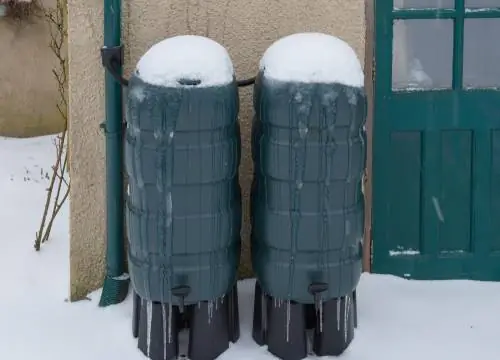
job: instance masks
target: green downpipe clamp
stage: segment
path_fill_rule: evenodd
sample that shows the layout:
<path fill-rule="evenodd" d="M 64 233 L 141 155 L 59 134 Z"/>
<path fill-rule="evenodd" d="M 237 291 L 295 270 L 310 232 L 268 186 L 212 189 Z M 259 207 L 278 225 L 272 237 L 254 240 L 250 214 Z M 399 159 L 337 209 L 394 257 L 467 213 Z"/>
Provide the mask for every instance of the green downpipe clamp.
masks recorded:
<path fill-rule="evenodd" d="M 107 244 L 106 253 L 106 274 L 99 306 L 106 306 L 120 303 L 127 297 L 129 285 L 129 277 L 126 271 L 126 259 L 124 239 L 124 191 L 123 168 L 123 123 L 122 86 L 127 85 L 122 78 L 123 50 L 121 43 L 121 0 L 104 0 L 104 46 L 101 50 L 102 64 L 106 68 L 105 77 L 105 122 L 100 126 L 104 130 L 106 141 L 106 240 Z"/>

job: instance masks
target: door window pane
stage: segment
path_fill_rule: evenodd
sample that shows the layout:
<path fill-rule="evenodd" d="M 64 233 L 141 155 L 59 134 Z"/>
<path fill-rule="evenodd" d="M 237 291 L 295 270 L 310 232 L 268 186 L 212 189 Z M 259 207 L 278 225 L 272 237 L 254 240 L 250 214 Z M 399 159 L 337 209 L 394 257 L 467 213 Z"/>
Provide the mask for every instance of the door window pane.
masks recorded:
<path fill-rule="evenodd" d="M 406 9 L 411 8 L 420 9 L 435 8 L 433 9 L 439 8 L 443 8 L 450 9 L 454 8 L 454 0 L 394 0 L 394 9 Z M 482 0 L 485 1 L 487 0 Z M 489 0 L 492 1 L 494 0 Z"/>
<path fill-rule="evenodd" d="M 413 20 L 398 20 L 394 22 L 393 53 L 392 86 L 394 90 L 416 90 L 447 89 L 452 87 L 453 55 L 453 20 L 433 19 L 417 19 Z"/>
<path fill-rule="evenodd" d="M 500 8 L 500 0 L 465 0 L 465 4 L 466 8 L 493 8 L 497 7 Z"/>
<path fill-rule="evenodd" d="M 500 19 L 495 18 L 489 19 L 466 19 L 464 33 L 464 82 L 463 86 L 466 88 L 485 88 L 500 87 L 500 42 L 498 39 L 500 32 Z"/>

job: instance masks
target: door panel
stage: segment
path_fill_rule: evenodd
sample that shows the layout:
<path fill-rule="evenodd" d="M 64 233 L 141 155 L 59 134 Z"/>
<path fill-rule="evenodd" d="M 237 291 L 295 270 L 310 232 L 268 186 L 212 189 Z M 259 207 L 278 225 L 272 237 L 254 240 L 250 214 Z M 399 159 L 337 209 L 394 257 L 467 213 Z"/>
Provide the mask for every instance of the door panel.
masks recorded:
<path fill-rule="evenodd" d="M 472 131 L 464 130 L 449 130 L 441 132 L 441 149 L 437 152 L 441 154 L 440 165 L 440 194 L 432 199 L 436 216 L 439 221 L 439 253 L 466 253 L 471 252 L 471 202 L 472 158 L 471 160 L 473 135 Z"/>
<path fill-rule="evenodd" d="M 393 226 L 388 228 L 388 238 L 397 239 L 387 250 L 391 256 L 420 250 L 420 218 L 421 162 L 421 135 L 419 131 L 412 132 L 392 132 L 391 137 L 390 152 L 394 155 L 391 159 L 390 176 L 393 179 L 397 179 L 399 185 L 392 188 L 387 195 L 388 216 L 392 221 Z"/>
<path fill-rule="evenodd" d="M 493 216 L 492 223 L 492 238 L 490 250 L 492 252 L 500 252 L 500 177 L 500 130 L 496 130 L 492 132 L 492 160 L 491 165 L 492 169 L 491 180 L 491 200 L 490 202 L 491 206 L 490 211 Z"/>

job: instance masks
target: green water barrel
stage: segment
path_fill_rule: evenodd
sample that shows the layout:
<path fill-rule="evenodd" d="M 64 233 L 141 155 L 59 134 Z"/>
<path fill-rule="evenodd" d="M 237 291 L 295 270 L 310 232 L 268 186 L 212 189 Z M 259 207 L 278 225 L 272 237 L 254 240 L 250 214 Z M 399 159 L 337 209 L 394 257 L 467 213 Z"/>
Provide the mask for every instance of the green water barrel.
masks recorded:
<path fill-rule="evenodd" d="M 259 106 L 255 112 L 261 115 L 254 124 L 255 171 L 252 208 L 253 223 L 252 250 L 253 266 L 259 280 L 268 293 L 276 297 L 307 303 L 313 303 L 313 298 L 307 287 L 313 282 L 325 282 L 330 285 L 324 295 L 326 299 L 342 296 L 353 291 L 359 280 L 361 269 L 364 206 L 361 185 L 365 161 L 365 138 L 362 128 L 365 117 L 364 91 L 338 84 L 297 84 L 268 80 L 261 74 L 258 83 L 261 95 Z"/>
<path fill-rule="evenodd" d="M 336 321 L 351 334 L 354 329 L 329 308 L 337 308 L 351 317 L 354 294 L 361 275 L 362 248 L 364 221 L 364 201 L 362 186 L 366 155 L 366 139 L 364 127 L 366 116 L 366 100 L 361 66 L 352 48 L 340 39 L 324 34 L 305 33 L 283 38 L 270 47 L 263 56 L 254 92 L 255 115 L 252 134 L 252 148 L 254 164 L 254 176 L 251 199 L 252 233 L 252 260 L 257 279 L 255 303 L 269 302 L 268 307 L 256 305 L 254 317 L 254 338 L 260 343 L 268 343 L 270 352 L 283 359 L 299 359 L 307 354 L 303 335 L 306 327 L 316 327 L 319 334 Z M 314 348 L 317 355 L 335 355 L 340 351 L 328 351 L 319 345 Z M 335 336 L 328 334 L 329 342 L 348 346 L 348 336 L 336 342 Z M 264 308 L 268 308 L 264 322 L 260 318 Z M 302 323 L 309 312 L 312 320 Z M 282 321 L 289 325 L 280 327 Z M 322 343 L 322 337 L 316 342 Z"/>
<path fill-rule="evenodd" d="M 240 132 L 237 119 L 239 106 L 238 93 L 229 58 L 205 59 L 207 68 L 197 67 L 197 61 L 185 64 L 186 53 L 197 47 L 217 44 L 209 39 L 185 36 L 165 40 L 168 46 L 185 54 L 181 55 L 162 49 L 162 42 L 155 46 L 141 59 L 129 83 L 127 109 L 127 125 L 125 146 L 126 166 L 129 183 L 126 209 L 128 229 L 130 277 L 134 288 L 142 299 L 178 305 L 180 300 L 178 292 L 184 289 L 183 300 L 186 305 L 218 298 L 228 293 L 235 284 L 240 251 L 241 199 L 238 172 L 240 157 Z"/>

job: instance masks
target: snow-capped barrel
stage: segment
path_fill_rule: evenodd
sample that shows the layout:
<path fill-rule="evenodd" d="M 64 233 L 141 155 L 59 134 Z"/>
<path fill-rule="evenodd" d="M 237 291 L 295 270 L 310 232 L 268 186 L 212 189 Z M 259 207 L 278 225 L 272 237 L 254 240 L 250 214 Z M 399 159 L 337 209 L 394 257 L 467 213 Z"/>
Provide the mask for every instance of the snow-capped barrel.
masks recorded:
<path fill-rule="evenodd" d="M 134 293 L 134 334 L 138 335 L 140 349 L 152 359 L 175 359 L 178 355 L 177 334 L 181 327 L 187 326 L 190 330 L 189 359 L 216 359 L 239 335 L 236 284 L 240 252 L 241 198 L 238 176 L 240 156 L 240 132 L 237 120 L 239 103 L 232 62 L 226 50 L 212 39 L 196 36 L 177 36 L 162 41 L 150 48 L 140 60 L 129 82 L 126 118 L 127 124 L 125 147 L 126 168 L 129 179 L 127 194 L 128 262 Z"/>
<path fill-rule="evenodd" d="M 306 328 L 315 328 L 314 352 L 319 356 L 341 354 L 353 339 L 356 317 L 356 289 L 361 273 L 364 207 L 362 184 L 366 156 L 365 135 L 366 102 L 362 67 L 353 49 L 345 42 L 335 37 L 317 33 L 302 33 L 284 37 L 273 44 L 264 54 L 254 92 L 255 117 L 253 127 L 254 182 L 252 192 L 252 259 L 257 278 L 254 313 L 254 339 L 261 344 L 267 343 L 270 352 L 285 360 L 301 359 L 307 356 Z"/>

